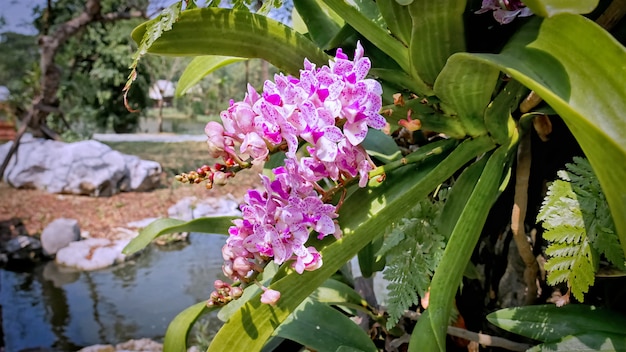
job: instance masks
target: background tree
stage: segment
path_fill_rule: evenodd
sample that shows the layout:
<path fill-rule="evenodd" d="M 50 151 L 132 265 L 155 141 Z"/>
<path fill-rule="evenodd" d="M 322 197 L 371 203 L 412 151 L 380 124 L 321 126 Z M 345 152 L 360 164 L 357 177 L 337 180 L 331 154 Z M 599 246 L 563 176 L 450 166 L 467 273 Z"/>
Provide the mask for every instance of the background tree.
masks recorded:
<path fill-rule="evenodd" d="M 40 33 L 38 41 L 40 55 L 39 68 L 41 73 L 40 80 L 40 89 L 34 96 L 13 144 L 0 169 L 0 178 L 9 162 L 19 145 L 19 141 L 28 126 L 37 135 L 58 139 L 60 135 L 48 126 L 47 118 L 52 112 L 63 119 L 59 93 L 64 73 L 63 69 L 64 63 L 57 56 L 62 53 L 65 46 L 73 37 L 89 32 L 89 28 L 96 24 L 101 26 L 106 23 L 135 18 L 146 18 L 147 0 L 120 1 L 116 0 L 89 0 L 85 3 L 73 0 L 60 0 L 55 2 L 48 0 L 47 6 L 35 23 Z M 116 98 L 112 95 L 107 98 L 106 94 L 101 96 L 100 102 L 110 102 Z M 116 82 L 116 78 L 110 77 L 112 84 Z M 95 74 L 91 76 L 94 80 L 99 77 Z M 65 119 L 64 124 L 69 128 L 69 123 Z M 124 128 L 125 123 L 121 123 L 119 128 Z M 101 35 L 108 28 L 102 28 Z M 120 36 L 121 40 L 127 36 Z M 141 83 L 138 88 L 141 89 Z"/>

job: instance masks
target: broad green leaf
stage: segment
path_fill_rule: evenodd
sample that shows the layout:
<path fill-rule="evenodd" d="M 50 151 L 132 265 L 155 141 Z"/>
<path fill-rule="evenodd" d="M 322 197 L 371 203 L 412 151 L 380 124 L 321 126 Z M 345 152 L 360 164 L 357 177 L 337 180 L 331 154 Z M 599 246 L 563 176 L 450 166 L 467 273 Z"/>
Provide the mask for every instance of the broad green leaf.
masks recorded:
<path fill-rule="evenodd" d="M 427 96 L 434 95 L 433 90 L 420 80 L 416 80 L 404 72 L 400 70 L 377 68 L 372 68 L 369 72 L 370 75 L 382 80 L 389 82 L 397 86 L 407 89 L 416 94 L 422 96 Z"/>
<path fill-rule="evenodd" d="M 183 11 L 171 30 L 163 33 L 148 49 L 148 53 L 173 56 L 195 56 L 218 55 L 248 58 L 262 58 L 269 62 L 286 73 L 297 75 L 305 58 L 316 64 L 327 64 L 329 57 L 307 38 L 294 30 L 276 21 L 261 15 L 243 11 L 210 7 Z M 139 26 L 133 31 L 132 36 L 135 41 L 140 42 L 150 21 Z"/>
<path fill-rule="evenodd" d="M 377 348 L 367 334 L 353 321 L 339 311 L 323 303 L 308 298 L 303 301 L 285 321 L 275 331 L 276 335 L 299 343 L 311 349 L 319 351 L 334 351 L 343 346 L 348 346 L 361 351 L 377 351 Z"/>
<path fill-rule="evenodd" d="M 440 100 L 444 111 L 452 109 L 451 113 L 457 115 L 469 136 L 478 136 L 486 132 L 483 116 L 486 108 L 490 101 L 499 76 L 499 69 L 489 64 L 472 62 L 461 56 L 451 56 L 435 81 L 434 92 Z"/>
<path fill-rule="evenodd" d="M 328 279 L 309 296 L 319 302 L 332 304 L 349 303 L 364 306 L 367 304 L 363 298 L 351 287 L 346 284 L 334 279 Z"/>
<path fill-rule="evenodd" d="M 207 307 L 206 302 L 200 302 L 187 308 L 178 314 L 169 324 L 164 339 L 163 350 L 170 352 L 187 352 L 187 344 L 186 346 L 187 337 L 192 326 L 199 317 L 215 309 Z"/>
<path fill-rule="evenodd" d="M 233 301 L 221 308 L 217 315 L 220 320 L 225 322 L 240 308 L 249 300 L 253 297 L 255 297 L 262 292 L 261 288 L 254 284 L 252 284 L 245 288 L 241 297 L 237 300 Z M 266 265 L 261 275 L 258 279 L 261 284 L 265 286 L 268 286 L 278 270 L 278 266 L 272 261 Z"/>
<path fill-rule="evenodd" d="M 488 158 L 485 156 L 465 169 L 454 183 L 436 223 L 440 233 L 448 240 L 451 235 L 460 216 L 465 209 L 468 200 L 472 194 L 475 186 L 480 178 L 482 174 Z"/>
<path fill-rule="evenodd" d="M 611 333 L 626 336 L 626 318 L 618 313 L 582 304 L 571 304 L 561 307 L 553 305 L 543 305 L 519 307 L 502 309 L 489 314 L 487 318 L 489 322 L 503 329 L 526 337 L 545 342 L 554 342 L 565 336 L 587 333 Z"/>
<path fill-rule="evenodd" d="M 233 63 L 245 60 L 246 59 L 224 56 L 213 55 L 211 56 L 199 56 L 194 58 L 185 69 L 177 83 L 175 96 L 179 97 L 183 95 L 192 87 L 202 80 L 204 77 L 218 69 Z"/>
<path fill-rule="evenodd" d="M 383 18 L 389 29 L 392 34 L 401 41 L 404 46 L 408 47 L 409 41 L 410 43 L 412 21 L 407 7 L 402 5 L 409 5 L 407 4 L 401 4 L 395 0 L 378 0 L 376 3 Z"/>
<path fill-rule="evenodd" d="M 346 199 L 340 211 L 340 224 L 343 230 L 343 237 L 321 249 L 324 263 L 320 269 L 299 275 L 292 273 L 273 283 L 270 288 L 281 292 L 281 298 L 275 306 L 261 304 L 258 295 L 249 301 L 231 317 L 215 337 L 208 351 L 220 351 L 223 346 L 228 346 L 233 350 L 260 350 L 265 342 L 284 319 L 307 297 L 320 285 L 338 270 L 362 248 L 385 229 L 389 224 L 401 219 L 403 210 L 407 205 L 425 196 L 472 158 L 494 147 L 490 139 L 480 137 L 463 143 L 448 155 L 442 154 L 436 155 L 418 166 L 410 165 L 388 173 L 386 181 L 378 185 L 376 180 L 370 180 L 371 187 L 355 192 Z M 429 147 L 425 146 L 417 152 L 429 154 Z"/>
<path fill-rule="evenodd" d="M 542 17 L 550 17 L 561 13 L 580 14 L 586 14 L 592 12 L 597 6 L 600 0 L 525 0 L 524 4 L 530 8 L 533 12 L 533 13 Z"/>
<path fill-rule="evenodd" d="M 366 245 L 362 250 L 358 252 L 358 260 L 359 266 L 361 273 L 364 278 L 369 278 L 378 271 L 382 271 L 386 264 L 386 260 L 385 256 L 381 256 L 377 255 L 377 254 L 382 246 L 384 240 L 382 236 L 379 236 L 371 242 Z"/>
<path fill-rule="evenodd" d="M 511 137 L 511 133 L 515 128 L 515 122 L 512 118 L 511 113 L 516 110 L 524 96 L 528 91 L 528 89 L 515 80 L 511 80 L 489 105 L 485 111 L 484 118 L 485 125 L 489 133 L 498 144 L 505 144 Z"/>
<path fill-rule="evenodd" d="M 445 115 L 435 111 L 432 105 L 422 103 L 422 99 L 413 99 L 405 100 L 404 105 L 387 105 L 382 107 L 382 111 L 390 125 L 397 124 L 402 119 L 406 119 L 410 112 L 411 119 L 419 119 L 421 123 L 421 130 L 426 131 L 435 131 L 439 133 L 443 133 L 449 137 L 455 139 L 463 139 L 467 134 L 458 116 L 453 116 Z"/>
<path fill-rule="evenodd" d="M 462 279 L 463 273 L 479 238 L 490 208 L 497 198 L 509 162 L 509 151 L 512 147 L 505 145 L 498 148 L 490 157 L 474 189 L 468 199 L 465 207 L 459 216 L 445 249 L 443 256 L 436 270 L 431 283 L 428 319 L 420 318 L 412 333 L 409 345 L 409 351 L 445 351 L 446 329 L 448 325 L 454 297 Z M 429 339 L 424 340 L 423 336 L 434 336 L 434 340 Z"/>
<path fill-rule="evenodd" d="M 402 157 L 401 151 L 391 136 L 388 135 L 379 130 L 370 129 L 362 145 L 369 155 L 386 163 L 396 160 Z"/>
<path fill-rule="evenodd" d="M 463 15 L 466 5 L 466 0 L 441 0 L 437 1 L 425 0 L 415 0 L 408 7 L 413 23 L 409 48 L 410 70 L 406 71 L 421 79 L 428 84 L 432 85 L 448 59 L 453 53 L 465 51 L 465 45 L 463 21 Z"/>
<path fill-rule="evenodd" d="M 552 351 L 561 351 L 592 352 L 622 352 L 626 351 L 626 335 L 620 335 L 605 333 L 590 332 L 592 333 L 584 333 L 572 336 L 567 336 L 556 342 L 544 343 L 533 347 L 527 350 L 527 352 Z"/>
<path fill-rule="evenodd" d="M 322 50 L 333 49 L 327 46 L 340 30 L 341 26 L 330 17 L 320 6 L 316 0 L 294 0 L 294 6 L 297 10 L 300 17 L 306 25 L 309 34 L 312 39 Z"/>
<path fill-rule="evenodd" d="M 577 15 L 562 14 L 542 20 L 534 19 L 524 26 L 500 54 L 456 54 L 460 56 L 474 57 L 476 61 L 489 62 L 537 93 L 561 116 L 587 156 L 599 180 L 611 209 L 623 251 L 626 253 L 626 187 L 624 181 L 626 177 L 626 120 L 623 115 L 626 110 L 626 90 L 623 85 L 626 80 L 626 49 L 598 25 L 589 20 Z"/>
<path fill-rule="evenodd" d="M 327 6 L 343 18 L 349 24 L 377 47 L 398 63 L 406 72 L 409 72 L 409 63 L 408 50 L 397 40 L 388 34 L 386 29 L 378 25 L 364 14 L 360 12 L 359 8 L 352 5 L 345 1 L 331 0 L 322 0 Z"/>
<path fill-rule="evenodd" d="M 232 220 L 237 217 L 225 216 L 220 217 L 205 217 L 187 221 L 176 219 L 167 218 L 157 219 L 139 232 L 139 233 L 123 250 L 123 254 L 130 255 L 146 247 L 153 240 L 157 237 L 165 234 L 181 232 L 199 232 L 204 233 L 227 234 L 229 226 L 232 226 Z"/>

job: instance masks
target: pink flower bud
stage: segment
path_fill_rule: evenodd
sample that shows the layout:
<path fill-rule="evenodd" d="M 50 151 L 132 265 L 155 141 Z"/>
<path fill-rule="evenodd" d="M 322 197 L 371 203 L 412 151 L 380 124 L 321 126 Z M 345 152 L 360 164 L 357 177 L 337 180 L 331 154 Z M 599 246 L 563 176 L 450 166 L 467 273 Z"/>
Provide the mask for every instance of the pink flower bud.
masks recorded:
<path fill-rule="evenodd" d="M 229 176 L 229 174 L 219 171 L 214 173 L 213 174 L 213 180 L 214 184 L 219 185 L 226 185 L 227 183 L 227 181 L 226 181 Z"/>
<path fill-rule="evenodd" d="M 243 290 L 239 287 L 232 287 L 230 292 L 232 297 L 235 299 L 236 299 L 242 296 L 243 292 Z"/>
<path fill-rule="evenodd" d="M 245 277 L 252 268 L 252 267 L 249 261 L 245 258 L 241 257 L 236 257 L 233 262 L 232 269 L 237 272 L 237 274 L 241 277 Z"/>
<path fill-rule="evenodd" d="M 223 281 L 218 279 L 214 281 L 214 287 L 216 290 L 220 290 L 226 286 L 228 285 L 223 282 Z"/>
<path fill-rule="evenodd" d="M 261 297 L 261 302 L 265 304 L 275 305 L 280 298 L 280 292 L 279 292 L 275 290 L 265 288 L 264 292 Z"/>
<path fill-rule="evenodd" d="M 226 244 L 222 247 L 222 255 L 224 260 L 227 261 L 232 260 L 235 256 L 233 252 L 232 253 L 232 248 Z"/>
<path fill-rule="evenodd" d="M 212 122 L 208 122 L 205 128 L 205 133 L 208 138 L 207 143 L 209 148 L 209 152 L 211 156 L 215 158 L 223 155 L 225 147 L 224 133 L 224 129 L 222 125 L 214 121 L 210 121 Z"/>

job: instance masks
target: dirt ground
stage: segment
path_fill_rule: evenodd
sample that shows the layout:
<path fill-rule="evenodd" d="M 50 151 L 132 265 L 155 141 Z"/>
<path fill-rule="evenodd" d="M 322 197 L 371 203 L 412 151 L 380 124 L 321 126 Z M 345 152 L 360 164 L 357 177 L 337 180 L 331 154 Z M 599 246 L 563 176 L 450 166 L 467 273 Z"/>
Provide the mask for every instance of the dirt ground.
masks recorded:
<path fill-rule="evenodd" d="M 195 196 L 199 198 L 212 197 L 220 197 L 230 193 L 237 199 L 241 199 L 248 189 L 256 187 L 259 183 L 258 171 L 246 170 L 238 174 L 227 186 L 218 186 L 208 191 L 203 184 L 199 185 L 180 184 L 169 179 L 164 179 L 162 188 L 148 192 L 125 192 L 109 197 L 93 197 L 62 194 L 51 194 L 41 190 L 25 189 L 16 189 L 4 182 L 0 183 L 0 220 L 5 220 L 14 217 L 20 218 L 24 223 L 29 234 L 33 235 L 40 234 L 47 224 L 59 217 L 72 218 L 78 220 L 81 231 L 89 231 L 90 237 L 109 237 L 115 227 L 125 227 L 128 222 L 154 217 L 166 217 L 168 208 L 186 196 Z"/>

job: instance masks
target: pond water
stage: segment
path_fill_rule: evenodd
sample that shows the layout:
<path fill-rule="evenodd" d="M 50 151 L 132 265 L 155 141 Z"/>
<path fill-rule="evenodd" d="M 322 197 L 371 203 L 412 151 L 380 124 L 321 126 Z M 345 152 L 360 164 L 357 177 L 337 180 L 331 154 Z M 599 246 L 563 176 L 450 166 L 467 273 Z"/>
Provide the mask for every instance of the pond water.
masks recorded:
<path fill-rule="evenodd" d="M 0 302 L 5 350 L 11 352 L 29 349 L 37 350 L 74 351 L 88 345 L 99 344 L 112 344 L 145 337 L 161 341 L 171 319 L 188 306 L 207 299 L 212 289 L 213 281 L 221 275 L 221 249 L 226 237 L 219 235 L 191 234 L 189 244 L 177 244 L 165 248 L 152 245 L 134 259 L 122 265 L 94 272 L 70 272 L 51 261 L 28 272 L 20 272 L 0 270 Z"/>

